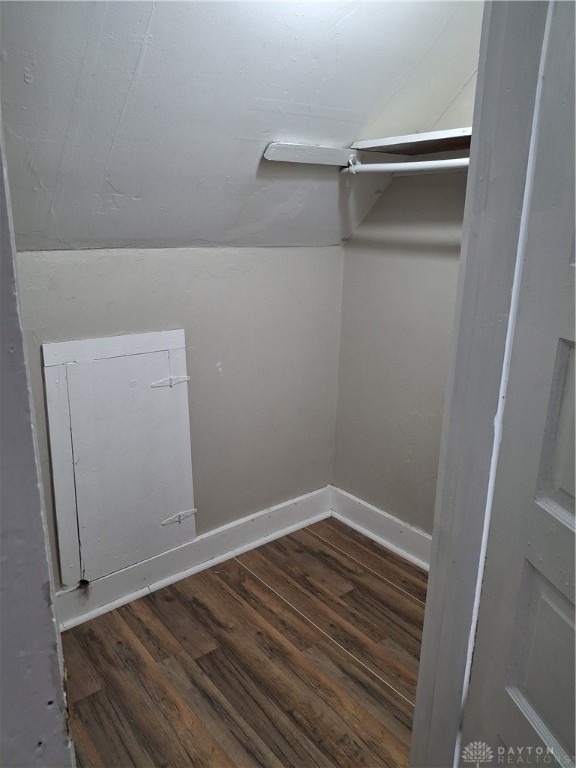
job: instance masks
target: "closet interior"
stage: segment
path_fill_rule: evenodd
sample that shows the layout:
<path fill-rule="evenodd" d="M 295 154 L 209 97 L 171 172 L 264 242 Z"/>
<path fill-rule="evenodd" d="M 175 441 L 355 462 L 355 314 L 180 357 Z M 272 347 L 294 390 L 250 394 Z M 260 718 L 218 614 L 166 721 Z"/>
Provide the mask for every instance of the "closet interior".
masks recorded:
<path fill-rule="evenodd" d="M 445 384 L 452 333 L 483 6 L 481 2 L 51 2 L 3 3 L 2 118 L 16 241 L 19 297 L 34 408 L 58 624 L 62 635 L 72 733 L 80 765 L 407 765 L 430 554 Z"/>

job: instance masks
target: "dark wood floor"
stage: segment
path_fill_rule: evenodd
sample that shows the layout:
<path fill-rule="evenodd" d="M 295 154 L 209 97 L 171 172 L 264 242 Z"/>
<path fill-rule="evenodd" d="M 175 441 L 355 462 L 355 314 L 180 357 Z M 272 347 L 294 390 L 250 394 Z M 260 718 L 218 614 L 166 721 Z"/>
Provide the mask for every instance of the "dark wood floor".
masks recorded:
<path fill-rule="evenodd" d="M 426 574 L 338 521 L 330 518 L 191 577 L 69 631 L 63 635 L 71 729 L 82 768 L 126 766 L 263 766 L 270 768 L 329 766 L 407 766 L 426 589 Z"/>

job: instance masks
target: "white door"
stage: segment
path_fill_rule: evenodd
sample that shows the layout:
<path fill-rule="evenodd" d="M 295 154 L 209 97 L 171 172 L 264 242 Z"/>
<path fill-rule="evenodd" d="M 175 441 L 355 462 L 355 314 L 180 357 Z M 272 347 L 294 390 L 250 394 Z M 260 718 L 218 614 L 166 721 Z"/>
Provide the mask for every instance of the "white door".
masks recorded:
<path fill-rule="evenodd" d="M 62 570 L 67 577 L 64 583 L 72 587 L 81 579 L 91 581 L 184 544 L 195 537 L 187 381 L 183 330 L 155 334 L 142 334 L 44 345 L 45 361 L 55 364 L 46 368 L 46 378 L 56 506 Z M 71 482 L 62 482 L 67 473 L 71 473 Z M 64 400 L 67 408 L 57 407 Z"/>
<path fill-rule="evenodd" d="M 537 102 L 520 241 L 524 262 L 517 274 L 518 302 L 513 298 L 511 312 L 513 336 L 508 336 L 511 350 L 490 525 L 470 685 L 464 708 L 460 765 L 574 765 L 574 244 L 574 4 L 560 2 L 550 5 L 542 55 L 540 88 Z"/>

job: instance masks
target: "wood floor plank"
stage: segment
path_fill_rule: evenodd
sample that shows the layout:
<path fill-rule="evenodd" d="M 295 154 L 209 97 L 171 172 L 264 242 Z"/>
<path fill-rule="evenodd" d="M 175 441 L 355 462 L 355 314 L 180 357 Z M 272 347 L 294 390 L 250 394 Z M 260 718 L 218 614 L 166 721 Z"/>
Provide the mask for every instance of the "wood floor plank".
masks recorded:
<path fill-rule="evenodd" d="M 332 644 L 320 641 L 317 645 L 307 649 L 303 652 L 320 669 L 338 685 L 355 699 L 359 704 L 388 729 L 397 736 L 406 749 L 405 758 L 407 764 L 413 717 L 413 708 L 407 705 L 406 701 L 391 698 L 389 688 L 367 668 L 357 663 L 351 663 L 350 657 L 343 654 Z"/>
<path fill-rule="evenodd" d="M 323 601 L 358 629 L 376 642 L 386 638 L 391 641 L 388 647 L 392 650 L 397 647 L 403 649 L 400 658 L 407 659 L 405 651 L 410 653 L 413 659 L 407 663 L 416 669 L 421 643 L 424 607 L 419 601 L 397 589 L 339 551 L 303 529 L 261 549 L 263 553 L 273 549 L 276 564 L 301 583 L 305 583 L 316 591 L 320 588 Z M 326 592 L 326 588 L 310 578 L 301 556 L 302 551 L 309 557 L 318 556 L 337 574 L 344 576 L 354 585 L 354 589 L 341 594 L 340 599 L 334 600 Z"/>
<path fill-rule="evenodd" d="M 304 658 L 297 649 L 245 605 L 218 584 L 216 575 L 206 571 L 194 578 L 180 582 L 174 586 L 191 612 L 215 633 L 221 647 L 231 661 L 253 680 L 258 687 L 287 714 L 292 726 L 292 739 L 302 735 L 325 756 L 330 764 L 339 766 L 362 765 L 383 765 L 378 759 L 368 764 L 368 750 L 347 732 L 335 714 L 324 703 L 314 689 L 313 679 L 303 676 Z M 289 663 L 293 653 L 300 656 L 299 663 L 293 665 Z"/>
<path fill-rule="evenodd" d="M 309 649 L 313 648 L 325 658 L 330 666 L 330 676 L 334 679 L 334 670 L 338 669 L 341 686 L 350 693 L 363 688 L 365 692 L 372 692 L 372 696 L 380 709 L 379 720 L 393 732 L 404 736 L 407 728 L 411 727 L 413 716 L 413 705 L 362 664 L 363 663 L 318 631 L 312 622 L 304 617 L 275 592 L 254 576 L 236 561 L 230 561 L 218 568 L 219 577 L 235 590 L 248 604 L 268 621 L 270 616 L 279 618 L 280 631 L 290 640 L 299 635 L 305 637 L 306 641 L 303 645 L 307 656 Z M 346 678 L 350 678 L 346 684 L 342 684 Z M 401 727 L 397 728 L 399 722 Z"/>
<path fill-rule="evenodd" d="M 394 733 L 396 733 L 396 725 L 390 721 L 388 716 L 392 717 L 411 729 L 414 712 L 414 704 L 409 699 L 398 692 L 361 660 L 343 649 L 335 643 L 327 639 L 319 642 L 317 646 L 332 663 L 347 670 L 348 675 L 353 678 L 364 674 L 371 679 L 374 688 L 378 690 L 379 694 L 377 698 L 386 706 L 387 715 L 379 719 Z M 309 648 L 304 653 L 308 655 Z"/>
<path fill-rule="evenodd" d="M 236 658 L 238 663 L 248 669 L 262 687 L 290 713 L 298 727 L 311 739 L 318 739 L 318 734 L 323 734 L 319 743 L 322 749 L 336 765 L 395 765 L 402 746 L 395 737 L 341 689 L 336 686 L 279 633 L 214 574 L 208 571 L 189 580 L 184 580 L 174 587 L 191 600 L 190 608 L 197 611 L 198 618 L 209 616 L 220 645 Z M 214 581 L 219 581 L 223 588 L 219 589 Z M 231 623 L 229 616 L 235 617 Z"/>
<path fill-rule="evenodd" d="M 195 661 L 183 651 L 174 656 L 164 660 L 160 665 L 181 695 L 187 700 L 192 708 L 203 721 L 213 736 L 236 766 L 243 768 L 283 768 L 284 763 L 279 760 L 261 738 L 246 721 L 239 710 L 233 706 Z"/>
<path fill-rule="evenodd" d="M 137 600 L 118 609 L 118 614 L 126 623 L 154 660 L 159 661 L 174 655 L 182 650 L 182 646 L 153 611 L 149 603 L 143 600 Z"/>
<path fill-rule="evenodd" d="M 373 600 L 382 606 L 382 617 L 400 626 L 410 634 L 421 640 L 421 635 L 424 617 L 424 605 L 418 600 L 350 558 L 347 554 L 322 541 L 307 530 L 302 530 L 283 538 L 296 541 L 303 549 L 307 549 L 312 553 L 316 553 L 332 568 L 333 572 L 347 578 L 356 590 L 371 596 Z M 341 595 L 344 601 L 352 590 Z"/>
<path fill-rule="evenodd" d="M 333 762 L 304 734 L 294 726 L 293 721 L 277 702 L 273 700 L 255 682 L 251 674 L 224 650 L 219 649 L 199 658 L 196 662 L 218 688 L 232 706 L 240 712 L 252 728 L 256 731 L 278 760 L 287 768 L 333 768 Z"/>
<path fill-rule="evenodd" d="M 274 542 L 275 548 L 287 558 L 295 560 L 315 583 L 336 596 L 340 596 L 352 590 L 355 584 L 344 575 L 335 571 L 330 557 L 326 557 L 326 548 L 314 546 L 314 537 L 311 541 L 302 541 L 299 534 L 305 533 L 305 529 L 278 539 Z"/>
<path fill-rule="evenodd" d="M 108 638 L 101 639 L 101 618 L 75 628 L 74 632 L 87 647 L 92 650 L 98 666 L 106 680 L 106 689 L 110 697 L 130 721 L 132 729 L 144 748 L 158 765 L 172 765 L 183 766 L 191 759 L 179 744 L 169 724 L 142 687 L 141 683 L 124 669 L 124 662 L 108 651 Z M 82 760 L 84 768 L 92 768 L 102 763 L 92 764 L 84 753 Z M 73 730 L 73 736 L 77 737 L 81 748 L 83 743 L 82 735 Z M 108 754 L 101 753 L 104 765 Z"/>
<path fill-rule="evenodd" d="M 406 662 L 411 668 L 416 669 L 418 663 L 421 644 L 422 631 L 419 626 L 407 624 L 402 616 L 394 612 L 394 595 L 389 595 L 385 602 L 374 593 L 364 588 L 359 588 L 342 596 L 341 600 L 366 622 L 371 621 L 380 627 L 380 636 L 375 640 L 379 643 L 392 649 L 399 649 L 399 654 L 394 651 L 394 655 Z"/>
<path fill-rule="evenodd" d="M 392 638 L 390 637 L 384 637 L 378 644 L 385 648 L 396 657 L 403 660 L 409 666 L 414 667 L 417 674 L 418 667 L 420 647 L 411 647 L 405 643 L 401 644 Z"/>
<path fill-rule="evenodd" d="M 274 591 L 262 581 L 252 576 L 237 560 L 233 559 L 219 566 L 215 573 L 243 599 L 249 606 L 255 610 L 272 626 L 277 630 L 293 645 L 300 650 L 304 650 L 309 647 L 315 645 L 319 640 L 319 634 L 317 628 L 308 620 L 300 615 L 285 601 L 281 600 Z"/>
<path fill-rule="evenodd" d="M 407 768 L 427 574 L 332 518 L 302 530 L 198 574 L 73 629 L 63 635 L 71 729 L 80 768 L 161 767 L 244 768 Z"/>
<path fill-rule="evenodd" d="M 94 668 L 89 656 L 84 653 L 83 649 L 79 643 L 75 633 L 71 632 L 66 632 L 61 635 L 66 674 L 66 689 L 68 705 L 73 704 L 77 701 L 102 689 L 103 681 Z"/>
<path fill-rule="evenodd" d="M 392 583 L 397 585 L 423 602 L 426 600 L 427 575 L 424 570 L 412 564 L 346 525 L 334 518 L 329 518 L 310 525 L 307 530 L 323 539 Z"/>
<path fill-rule="evenodd" d="M 213 636 L 206 631 L 203 626 L 193 621 L 188 613 L 179 602 L 173 591 L 169 587 L 153 593 L 142 599 L 144 603 L 163 624 L 172 636 L 176 638 L 181 647 L 193 658 L 197 658 L 216 649 L 217 643 Z"/>
<path fill-rule="evenodd" d="M 92 622 L 79 628 L 85 644 L 95 650 L 94 659 L 107 688 L 117 705 L 132 722 L 136 736 L 155 760 L 170 765 L 187 766 L 191 765 L 214 768 L 232 768 L 232 763 L 212 738 L 204 725 L 161 672 L 155 662 L 116 611 L 103 616 L 96 622 Z"/>
<path fill-rule="evenodd" d="M 344 600 L 345 595 L 338 596 L 331 592 L 327 586 L 318 582 L 303 569 L 298 560 L 290 555 L 286 556 L 283 550 L 289 549 L 290 543 L 288 542 L 281 548 L 274 543 L 258 551 L 257 556 L 261 556 L 274 563 L 275 567 L 292 579 L 293 583 L 298 584 L 302 587 L 308 597 L 312 596 L 324 606 L 327 611 L 335 612 L 346 622 L 355 628 L 363 635 L 378 643 L 385 635 L 385 631 L 381 624 L 357 610 L 354 605 Z M 315 613 L 314 609 L 310 606 L 302 612 L 309 618 Z M 250 553 L 246 559 L 240 558 L 240 562 L 246 564 L 250 557 Z"/>
<path fill-rule="evenodd" d="M 130 766 L 137 768 L 154 768 L 155 762 L 136 736 L 128 719 L 105 690 L 100 690 L 78 702 L 70 708 L 71 729 L 74 734 L 82 733 L 82 738 L 76 738 L 77 746 L 80 752 L 80 761 L 83 766 L 102 766 L 102 768 L 126 768 Z"/>
<path fill-rule="evenodd" d="M 406 724 L 400 727 L 396 716 L 400 713 L 401 721 L 411 725 L 413 710 L 409 703 L 390 688 L 337 645 L 324 636 L 319 636 L 318 647 L 322 648 L 328 659 L 332 659 L 335 665 L 347 670 L 348 674 L 366 680 L 371 677 L 370 684 L 381 691 L 380 701 L 386 701 L 386 708 L 376 717 L 363 706 L 363 702 L 359 697 L 351 696 L 348 686 L 341 684 L 346 676 L 344 672 L 338 682 L 332 673 L 326 674 L 320 665 L 314 664 L 303 671 L 306 680 L 311 681 L 317 694 L 345 721 L 346 726 L 351 732 L 355 730 L 374 752 L 382 756 L 386 764 L 403 765 L 408 753 L 404 739 Z M 268 598 L 269 606 L 275 604 L 276 612 L 283 616 L 284 626 L 297 624 L 300 629 L 304 622 L 314 629 L 313 624 L 299 614 L 276 594 L 272 592 Z M 255 610 L 261 614 L 261 603 L 255 605 Z M 296 659 L 295 663 L 301 667 L 302 663 Z M 247 574 L 248 580 L 253 578 L 251 574 Z M 297 630 L 293 625 L 292 634 Z"/>
<path fill-rule="evenodd" d="M 414 668 L 397 658 L 389 651 L 370 638 L 348 620 L 354 611 L 341 598 L 332 598 L 330 608 L 327 604 L 326 595 L 315 589 L 313 585 L 301 578 L 295 565 L 283 563 L 282 569 L 275 564 L 277 557 L 275 551 L 269 544 L 239 556 L 238 560 L 269 585 L 337 643 L 354 655 L 363 659 L 367 666 L 393 687 L 397 691 L 413 703 L 417 679 Z"/>
<path fill-rule="evenodd" d="M 95 746 L 92 740 L 93 732 L 96 739 L 97 737 L 96 728 L 93 728 L 90 722 L 86 722 L 78 716 L 75 705 L 69 705 L 68 714 L 68 721 L 70 732 L 73 738 L 76 763 L 78 768 L 105 768 L 105 763 L 108 757 L 108 750 L 103 750 Z"/>

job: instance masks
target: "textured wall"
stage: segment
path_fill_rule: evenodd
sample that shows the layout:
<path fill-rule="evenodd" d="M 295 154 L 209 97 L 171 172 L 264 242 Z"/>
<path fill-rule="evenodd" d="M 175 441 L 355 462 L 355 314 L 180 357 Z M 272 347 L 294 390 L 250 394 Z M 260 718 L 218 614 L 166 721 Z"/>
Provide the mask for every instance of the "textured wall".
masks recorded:
<path fill-rule="evenodd" d="M 258 2 L 2 2 L 2 107 L 19 250 L 119 247 L 165 247 L 223 245 L 330 245 L 349 235 L 377 199 L 374 193 L 381 183 L 371 175 L 345 180 L 334 168 L 263 162 L 264 148 L 273 140 L 347 147 L 356 139 L 470 125 L 482 2 Z"/>
<path fill-rule="evenodd" d="M 432 529 L 445 380 L 452 329 L 466 179 L 465 173 L 396 178 L 345 249 L 345 256 L 337 435 L 334 483 L 339 487 L 424 530 L 431 533 Z"/>
<path fill-rule="evenodd" d="M 0 763 L 11 768 L 65 768 L 72 764 L 68 742 L 58 634 L 53 611 L 54 592 L 50 579 L 50 569 L 38 476 L 34 430 L 16 288 L 15 263 L 3 147 L 0 136 L 0 230 L 1 348 L 2 395 L 0 414 L 0 471 L 2 478 L 0 497 L 1 515 L 0 542 L 0 609 L 1 727 Z"/>
<path fill-rule="evenodd" d="M 342 269 L 341 247 L 308 249 L 196 249 L 39 252 L 19 253 L 19 281 L 38 430 L 39 447 L 53 541 L 51 488 L 40 352 L 41 342 L 180 328 L 186 330 L 194 482 L 198 534 L 328 484 L 331 480 L 334 443 Z"/>

